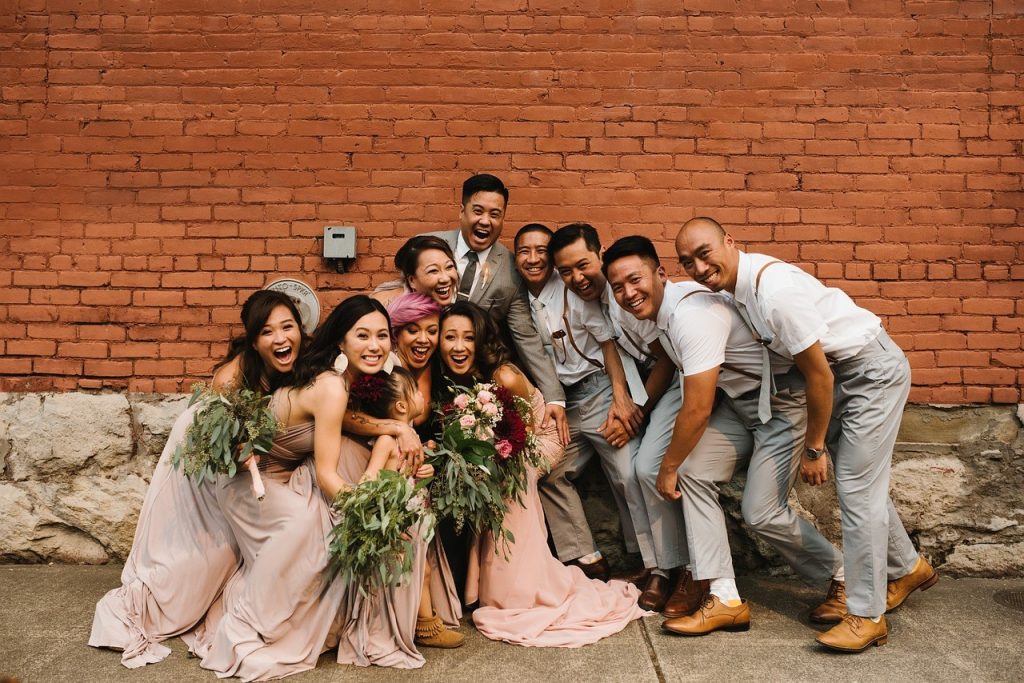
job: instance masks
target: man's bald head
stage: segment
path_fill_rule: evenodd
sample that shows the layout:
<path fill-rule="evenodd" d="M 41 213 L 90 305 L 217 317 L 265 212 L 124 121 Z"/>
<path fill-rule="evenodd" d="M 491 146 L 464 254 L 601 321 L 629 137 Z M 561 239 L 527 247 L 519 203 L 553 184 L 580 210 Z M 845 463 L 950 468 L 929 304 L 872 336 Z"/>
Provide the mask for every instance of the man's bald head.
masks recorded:
<path fill-rule="evenodd" d="M 695 217 L 684 223 L 676 237 L 675 245 L 680 264 L 693 279 L 715 291 L 734 291 L 738 261 L 738 254 L 733 239 L 716 220 L 708 217 Z"/>

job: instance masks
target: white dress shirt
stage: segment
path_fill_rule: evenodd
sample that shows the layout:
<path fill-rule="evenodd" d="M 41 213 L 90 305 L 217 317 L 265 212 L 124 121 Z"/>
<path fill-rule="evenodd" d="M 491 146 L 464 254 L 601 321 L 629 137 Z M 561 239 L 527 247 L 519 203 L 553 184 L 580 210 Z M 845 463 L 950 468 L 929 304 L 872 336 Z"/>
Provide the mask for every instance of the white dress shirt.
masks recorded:
<path fill-rule="evenodd" d="M 717 385 L 731 397 L 737 397 L 760 386 L 763 353 L 761 345 L 755 341 L 749 329 L 726 296 L 710 292 L 696 282 L 666 282 L 664 296 L 657 318 L 657 326 L 663 333 L 663 340 L 668 342 L 666 350 L 684 376 L 692 376 L 722 365 Z M 779 370 L 773 359 L 772 368 L 777 374 L 785 365 L 791 366 L 793 362 L 779 359 Z M 695 290 L 702 293 L 686 296 Z"/>
<path fill-rule="evenodd" d="M 546 348 L 552 357 L 559 380 L 564 386 L 572 385 L 598 370 L 596 366 L 580 355 L 570 342 L 569 335 L 583 354 L 603 365 L 604 361 L 600 344 L 613 338 L 613 332 L 598 303 L 584 301 L 570 291 L 566 293 L 566 288 L 557 273 L 553 273 L 538 296 L 529 295 L 529 302 L 536 326 Z M 568 299 L 568 331 L 563 318 L 563 303 Z M 565 336 L 556 337 L 560 331 Z"/>
<path fill-rule="evenodd" d="M 765 255 L 740 252 L 735 299 L 745 310 L 752 325 L 771 350 L 787 359 L 820 341 L 824 352 L 833 361 L 845 360 L 854 356 L 881 332 L 881 320 L 872 313 L 858 306 L 840 289 L 828 287 L 796 266 L 781 261 L 763 269 L 755 295 L 756 274 L 767 264 L 778 259 Z"/>
<path fill-rule="evenodd" d="M 655 322 L 648 320 L 640 320 L 620 306 L 612 292 L 609 284 L 601 299 L 606 303 L 611 326 L 617 341 L 624 351 L 641 364 L 645 364 L 654 358 L 650 348 L 651 343 L 658 339 L 661 333 Z"/>
<path fill-rule="evenodd" d="M 461 230 L 459 230 L 456 240 L 455 256 L 456 266 L 460 276 L 460 288 L 461 286 L 461 279 L 468 266 L 468 253 L 472 251 L 464 239 Z M 477 253 L 478 262 L 475 274 L 474 281 L 468 291 L 470 297 L 480 278 L 486 267 L 487 259 L 493 245 Z"/>

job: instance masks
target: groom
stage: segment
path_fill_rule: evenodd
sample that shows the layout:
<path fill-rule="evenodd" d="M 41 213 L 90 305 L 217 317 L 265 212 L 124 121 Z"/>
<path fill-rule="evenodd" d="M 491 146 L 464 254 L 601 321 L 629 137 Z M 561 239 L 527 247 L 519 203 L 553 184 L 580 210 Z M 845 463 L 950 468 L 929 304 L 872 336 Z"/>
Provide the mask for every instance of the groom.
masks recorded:
<path fill-rule="evenodd" d="M 463 183 L 459 229 L 436 233 L 452 247 L 460 277 L 459 300 L 468 300 L 481 306 L 504 328 L 508 330 L 521 360 L 545 398 L 546 406 L 543 427 L 551 420 L 555 421 L 563 444 L 569 443 L 569 429 L 565 414 L 565 395 L 550 358 L 543 348 L 528 305 L 522 280 L 516 269 L 511 251 L 497 241 L 502 230 L 509 193 L 501 179 L 489 174 L 477 174 Z"/>

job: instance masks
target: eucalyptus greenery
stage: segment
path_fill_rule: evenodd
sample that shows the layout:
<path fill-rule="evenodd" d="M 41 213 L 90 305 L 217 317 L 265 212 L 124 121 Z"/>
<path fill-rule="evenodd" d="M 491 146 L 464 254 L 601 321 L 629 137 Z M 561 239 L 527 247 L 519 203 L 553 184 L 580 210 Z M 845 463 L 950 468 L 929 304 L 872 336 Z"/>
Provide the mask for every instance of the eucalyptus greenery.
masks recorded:
<path fill-rule="evenodd" d="M 341 518 L 329 534 L 330 573 L 333 578 L 339 576 L 348 585 L 355 585 L 364 596 L 377 589 L 396 585 L 412 571 L 415 552 L 412 536 L 416 532 L 423 541 L 429 543 L 433 535 L 434 517 L 425 501 L 426 493 L 423 481 L 414 485 L 406 476 L 391 470 L 381 470 L 376 478 L 363 481 L 356 486 L 339 492 L 332 506 Z"/>
<path fill-rule="evenodd" d="M 504 516 L 508 510 L 500 479 L 496 476 L 495 448 L 493 444 L 465 433 L 457 421 L 452 421 L 445 428 L 439 445 L 433 449 L 427 449 L 429 461 L 436 471 L 430 483 L 431 505 L 438 516 L 453 519 L 457 533 L 466 525 L 475 532 L 489 532 L 493 534 L 496 550 L 514 542 L 513 533 L 503 527 Z"/>
<path fill-rule="evenodd" d="M 234 477 L 239 468 L 239 463 L 248 460 L 252 454 L 267 454 L 280 427 L 269 407 L 270 397 L 248 389 L 231 387 L 220 393 L 204 383 L 196 383 L 188 406 L 202 403 L 187 430 L 184 441 L 175 451 L 172 462 L 200 485 L 207 481 L 213 482 L 220 473 Z M 259 492 L 254 476 L 254 487 Z"/>

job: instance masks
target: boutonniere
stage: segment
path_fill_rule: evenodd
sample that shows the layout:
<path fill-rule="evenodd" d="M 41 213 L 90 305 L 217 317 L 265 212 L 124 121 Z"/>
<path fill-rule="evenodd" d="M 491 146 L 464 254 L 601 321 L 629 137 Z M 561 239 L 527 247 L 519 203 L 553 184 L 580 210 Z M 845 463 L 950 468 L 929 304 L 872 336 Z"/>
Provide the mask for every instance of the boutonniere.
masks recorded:
<path fill-rule="evenodd" d="M 489 263 L 485 262 L 480 276 L 478 285 L 481 290 L 486 287 L 491 274 L 490 267 Z"/>

